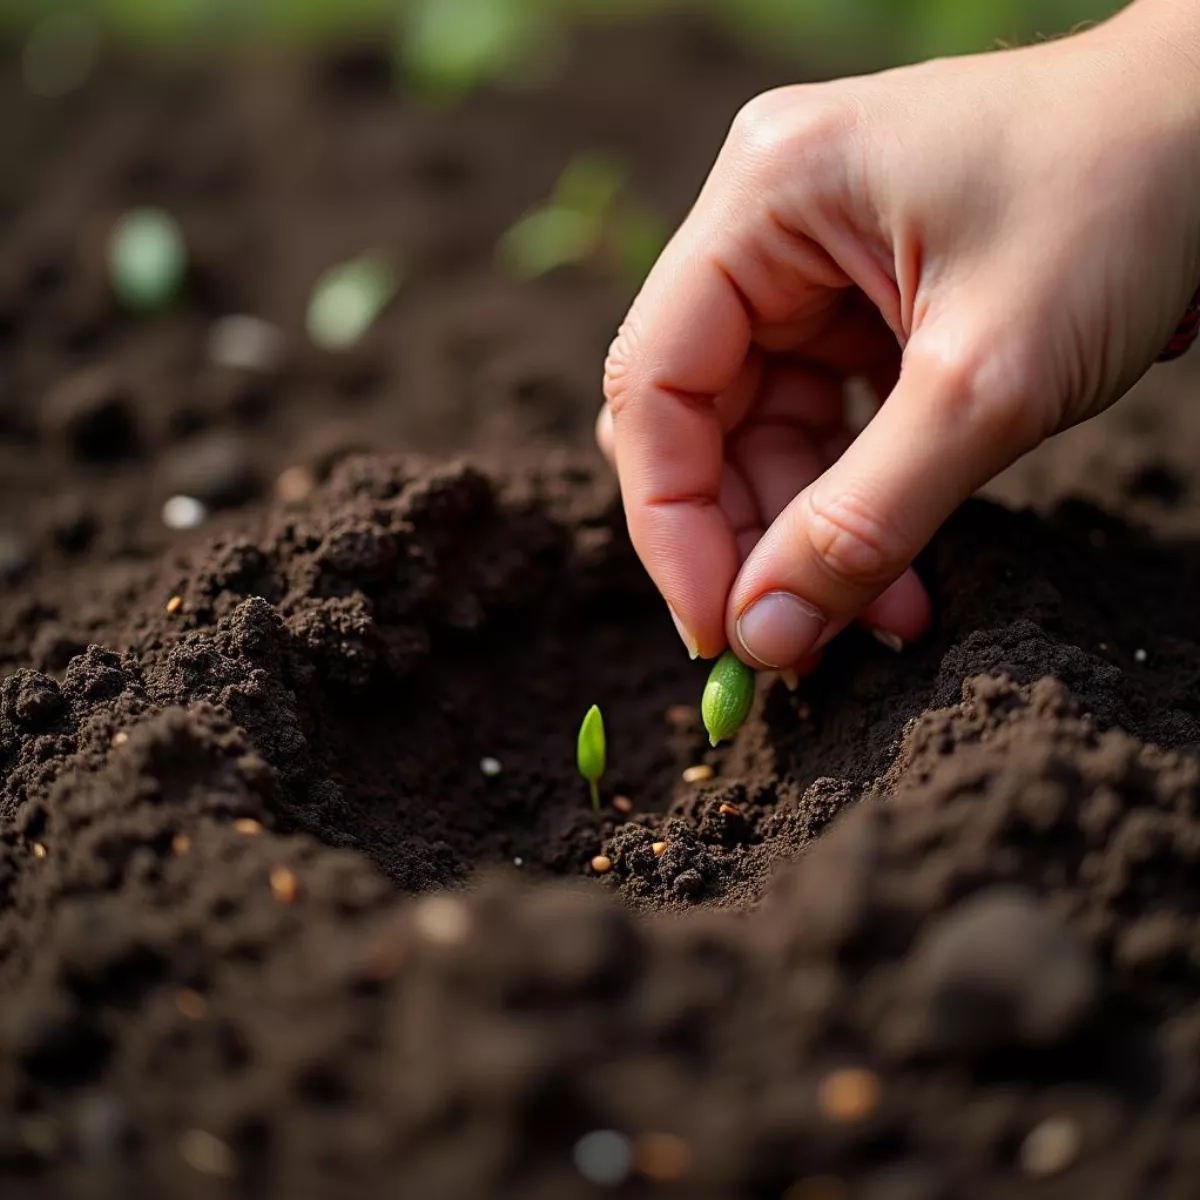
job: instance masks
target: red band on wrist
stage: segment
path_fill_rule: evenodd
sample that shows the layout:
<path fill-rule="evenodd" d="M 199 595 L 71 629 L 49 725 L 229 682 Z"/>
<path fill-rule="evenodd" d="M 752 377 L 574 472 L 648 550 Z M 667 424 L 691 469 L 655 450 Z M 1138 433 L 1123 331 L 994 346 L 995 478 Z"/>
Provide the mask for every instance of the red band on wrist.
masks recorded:
<path fill-rule="evenodd" d="M 1198 291 L 1188 306 L 1185 316 L 1175 333 L 1157 361 L 1166 362 L 1179 358 L 1187 352 L 1195 342 L 1200 334 L 1200 291 Z"/>

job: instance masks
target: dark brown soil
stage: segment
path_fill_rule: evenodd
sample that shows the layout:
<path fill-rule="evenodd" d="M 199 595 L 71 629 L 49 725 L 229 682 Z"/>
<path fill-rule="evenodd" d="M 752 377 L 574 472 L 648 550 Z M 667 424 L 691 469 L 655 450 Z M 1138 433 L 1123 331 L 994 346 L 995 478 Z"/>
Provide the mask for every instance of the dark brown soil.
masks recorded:
<path fill-rule="evenodd" d="M 598 270 L 518 287 L 491 269 L 493 241 L 580 146 L 620 150 L 645 194 L 676 215 L 686 206 L 739 101 L 781 78 L 688 24 L 584 34 L 572 67 L 548 95 L 493 93 L 444 111 L 403 100 L 370 52 L 157 76 L 146 66 L 115 65 L 64 108 L 43 111 L 6 83 L 31 161 L 0 238 L 0 932 L 0 1193 L 6 1197 L 585 1197 L 603 1193 L 585 1156 L 607 1130 L 614 1195 L 791 1200 L 1193 1197 L 1200 1194 L 1200 521 L 1195 484 L 1200 428 L 1187 364 L 1169 369 L 1099 424 L 1070 435 L 1000 481 L 1000 494 L 1041 514 L 972 501 L 921 562 L 937 608 L 933 633 L 898 657 L 851 633 L 795 695 L 764 676 L 755 713 L 729 749 L 708 751 L 695 710 L 705 671 L 689 663 L 626 541 L 613 481 L 587 445 L 602 351 L 628 295 Z M 104 286 L 103 237 L 115 213 L 151 201 L 179 213 L 194 259 L 187 301 L 150 322 L 120 314 Z M 372 244 L 403 251 L 410 278 L 365 345 L 341 358 L 305 348 L 303 302 L 321 269 Z M 211 321 L 244 310 L 272 319 L 288 337 L 282 362 L 267 375 L 214 367 L 206 351 Z M 611 764 L 598 817 L 574 768 L 574 730 L 590 702 L 606 712 Z M 178 490 L 204 495 L 217 511 L 197 534 L 170 534 L 158 510 Z M 709 784 L 682 780 L 700 762 L 716 770 Z"/>

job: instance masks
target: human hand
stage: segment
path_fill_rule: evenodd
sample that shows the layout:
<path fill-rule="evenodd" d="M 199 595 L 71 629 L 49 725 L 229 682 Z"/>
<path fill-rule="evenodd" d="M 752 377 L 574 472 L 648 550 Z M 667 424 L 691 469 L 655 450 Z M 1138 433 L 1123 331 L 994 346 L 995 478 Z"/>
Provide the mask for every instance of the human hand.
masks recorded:
<path fill-rule="evenodd" d="M 750 665 L 805 670 L 830 638 L 856 618 L 894 644 L 918 638 L 929 621 L 929 602 L 909 565 L 943 520 L 972 492 L 1048 436 L 1104 409 L 1149 369 L 1200 279 L 1200 22 L 1189 0 L 1141 0 L 1109 23 L 1064 41 L 763 94 L 742 109 L 693 210 L 652 271 L 609 352 L 597 439 L 618 470 L 632 541 L 693 653 L 714 657 L 728 644 Z M 843 383 L 860 376 L 886 401 L 857 439 L 844 426 Z"/>

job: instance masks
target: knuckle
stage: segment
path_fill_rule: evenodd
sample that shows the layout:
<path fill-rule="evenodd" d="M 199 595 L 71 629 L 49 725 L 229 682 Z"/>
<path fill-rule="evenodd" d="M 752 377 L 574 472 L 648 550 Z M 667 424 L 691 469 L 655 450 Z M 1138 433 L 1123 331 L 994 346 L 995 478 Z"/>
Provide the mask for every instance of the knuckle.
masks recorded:
<path fill-rule="evenodd" d="M 984 440 L 1017 449 L 1031 448 L 1047 436 L 1044 407 L 1036 403 L 1041 392 L 1029 355 L 1019 352 L 1003 334 L 997 335 L 989 331 L 973 335 L 958 342 L 952 351 L 939 355 L 931 373 L 932 383 L 931 399 L 941 418 L 960 429 L 970 440 Z"/>
<path fill-rule="evenodd" d="M 905 543 L 898 533 L 879 520 L 865 503 L 844 493 L 832 501 L 824 503 L 813 499 L 806 532 L 812 548 L 824 571 L 839 585 L 857 591 L 871 592 L 881 588 L 892 581 L 907 564 L 904 552 Z"/>
<path fill-rule="evenodd" d="M 739 159 L 768 167 L 777 165 L 792 174 L 799 159 L 812 160 L 836 146 L 841 136 L 854 123 L 856 110 L 853 104 L 823 85 L 792 85 L 761 93 L 743 105 L 735 117 L 730 131 L 729 144 Z"/>
<path fill-rule="evenodd" d="M 610 346 L 605 360 L 603 382 L 603 392 L 611 413 L 615 416 L 622 410 L 630 395 L 631 385 L 640 340 L 641 320 L 636 305 L 621 325 L 616 336 Z"/>

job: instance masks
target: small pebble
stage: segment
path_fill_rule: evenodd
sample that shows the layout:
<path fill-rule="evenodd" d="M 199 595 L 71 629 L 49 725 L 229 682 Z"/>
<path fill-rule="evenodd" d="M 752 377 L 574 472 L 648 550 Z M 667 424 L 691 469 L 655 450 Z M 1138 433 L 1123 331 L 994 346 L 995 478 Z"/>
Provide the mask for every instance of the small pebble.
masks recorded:
<path fill-rule="evenodd" d="M 189 1019 L 197 1021 L 205 1019 L 207 1012 L 207 1001 L 202 994 L 190 988 L 181 988 L 176 992 L 175 999 L 176 1007 L 180 1014 Z"/>
<path fill-rule="evenodd" d="M 519 856 L 514 856 L 512 860 L 514 866 L 518 867 L 522 867 L 524 864 L 524 859 Z"/>
<path fill-rule="evenodd" d="M 169 498 L 163 505 L 161 512 L 161 520 L 166 527 L 178 531 L 194 530 L 203 525 L 209 515 L 205 505 L 196 498 L 185 495 L 176 495 Z"/>
<path fill-rule="evenodd" d="M 823 1078 L 818 1087 L 818 1104 L 825 1117 L 840 1124 L 853 1124 L 861 1122 L 872 1114 L 878 1106 L 882 1090 L 878 1076 L 865 1068 L 843 1068 L 832 1072 Z"/>
<path fill-rule="evenodd" d="M 1056 1116 L 1045 1119 L 1032 1129 L 1022 1143 L 1019 1154 L 1021 1168 L 1028 1175 L 1038 1178 L 1044 1178 L 1056 1175 L 1067 1169 L 1078 1157 L 1082 1144 L 1081 1130 L 1075 1120 L 1065 1116 Z"/>
<path fill-rule="evenodd" d="M 176 595 L 170 598 L 166 606 L 166 611 L 168 615 L 176 615 L 182 608 L 184 602 L 182 596 Z"/>
<path fill-rule="evenodd" d="M 234 829 L 240 834 L 247 836 L 255 837 L 261 834 L 263 828 L 260 822 L 252 818 L 240 818 L 234 821 Z"/>
<path fill-rule="evenodd" d="M 113 736 L 112 745 L 118 748 L 128 743 L 129 739 L 129 734 L 123 730 L 118 732 Z"/>
<path fill-rule="evenodd" d="M 634 804 L 627 796 L 618 795 L 613 798 L 611 803 L 614 810 L 627 815 L 634 811 Z"/>
<path fill-rule="evenodd" d="M 208 347 L 210 359 L 216 364 L 236 370 L 270 373 L 280 366 L 284 353 L 285 343 L 283 333 L 270 322 L 252 315 L 232 314 L 221 318 L 214 322 L 209 331 Z"/>
<path fill-rule="evenodd" d="M 610 1130 L 596 1130 L 585 1135 L 576 1142 L 572 1154 L 573 1160 L 578 1171 L 586 1180 L 598 1186 L 609 1187 L 619 1186 L 628 1178 L 633 1162 L 633 1149 L 628 1138 L 619 1132 Z"/>
<path fill-rule="evenodd" d="M 1135 662 L 1141 664 L 1147 662 L 1148 654 L 1144 648 L 1139 648 L 1135 650 L 1133 655 Z"/>
<path fill-rule="evenodd" d="M 692 1147 L 687 1140 L 674 1134 L 657 1132 L 643 1134 L 635 1140 L 634 1157 L 638 1173 L 649 1180 L 659 1183 L 673 1183 L 686 1178 L 692 1171 L 694 1159 Z"/>
<path fill-rule="evenodd" d="M 480 760 L 479 767 L 480 771 L 487 777 L 494 777 L 498 775 L 502 772 L 502 764 L 495 757 L 485 757 Z"/>
<path fill-rule="evenodd" d="M 465 940 L 470 930 L 470 915 L 465 905 L 460 901 L 449 896 L 435 895 L 424 898 L 416 904 L 413 915 L 413 923 L 418 933 L 428 941 L 440 945 L 448 946 L 458 944 Z"/>
<path fill-rule="evenodd" d="M 699 711 L 695 707 L 684 705 L 672 705 L 666 711 L 666 717 L 669 724 L 678 728 L 685 728 L 696 725 L 699 720 Z"/>
<path fill-rule="evenodd" d="M 613 864 L 612 859 L 606 855 L 601 854 L 593 857 L 590 863 L 592 870 L 598 874 L 605 874 L 612 870 Z"/>
<path fill-rule="evenodd" d="M 715 773 L 713 767 L 707 764 L 698 764 L 685 769 L 682 774 L 683 781 L 690 784 L 698 784 L 712 779 Z"/>
<path fill-rule="evenodd" d="M 175 856 L 183 856 L 189 853 L 191 845 L 191 840 L 186 834 L 176 834 L 172 840 L 172 851 Z"/>
<path fill-rule="evenodd" d="M 740 809 L 730 803 L 724 802 L 719 805 L 718 810 L 719 813 L 727 816 L 740 817 L 743 815 Z"/>
<path fill-rule="evenodd" d="M 299 465 L 286 468 L 280 473 L 275 482 L 275 494 L 278 500 L 285 503 L 293 503 L 305 499 L 316 487 L 316 478 L 308 468 Z"/>
<path fill-rule="evenodd" d="M 650 846 L 655 857 L 662 857 L 668 847 L 668 843 L 665 841 L 656 841 Z"/>
<path fill-rule="evenodd" d="M 204 1130 L 192 1129 L 183 1134 L 178 1143 L 179 1152 L 184 1161 L 198 1173 L 218 1178 L 232 1178 L 236 1173 L 236 1160 L 232 1150 L 225 1142 Z"/>
<path fill-rule="evenodd" d="M 31 847 L 33 856 L 38 859 L 43 859 L 47 857 L 47 851 L 45 845 L 39 842 L 34 842 Z"/>
<path fill-rule="evenodd" d="M 285 867 L 276 867 L 271 870 L 269 878 L 272 894 L 277 901 L 286 905 L 292 904 L 296 899 L 298 887 L 296 878 L 293 872 Z"/>

